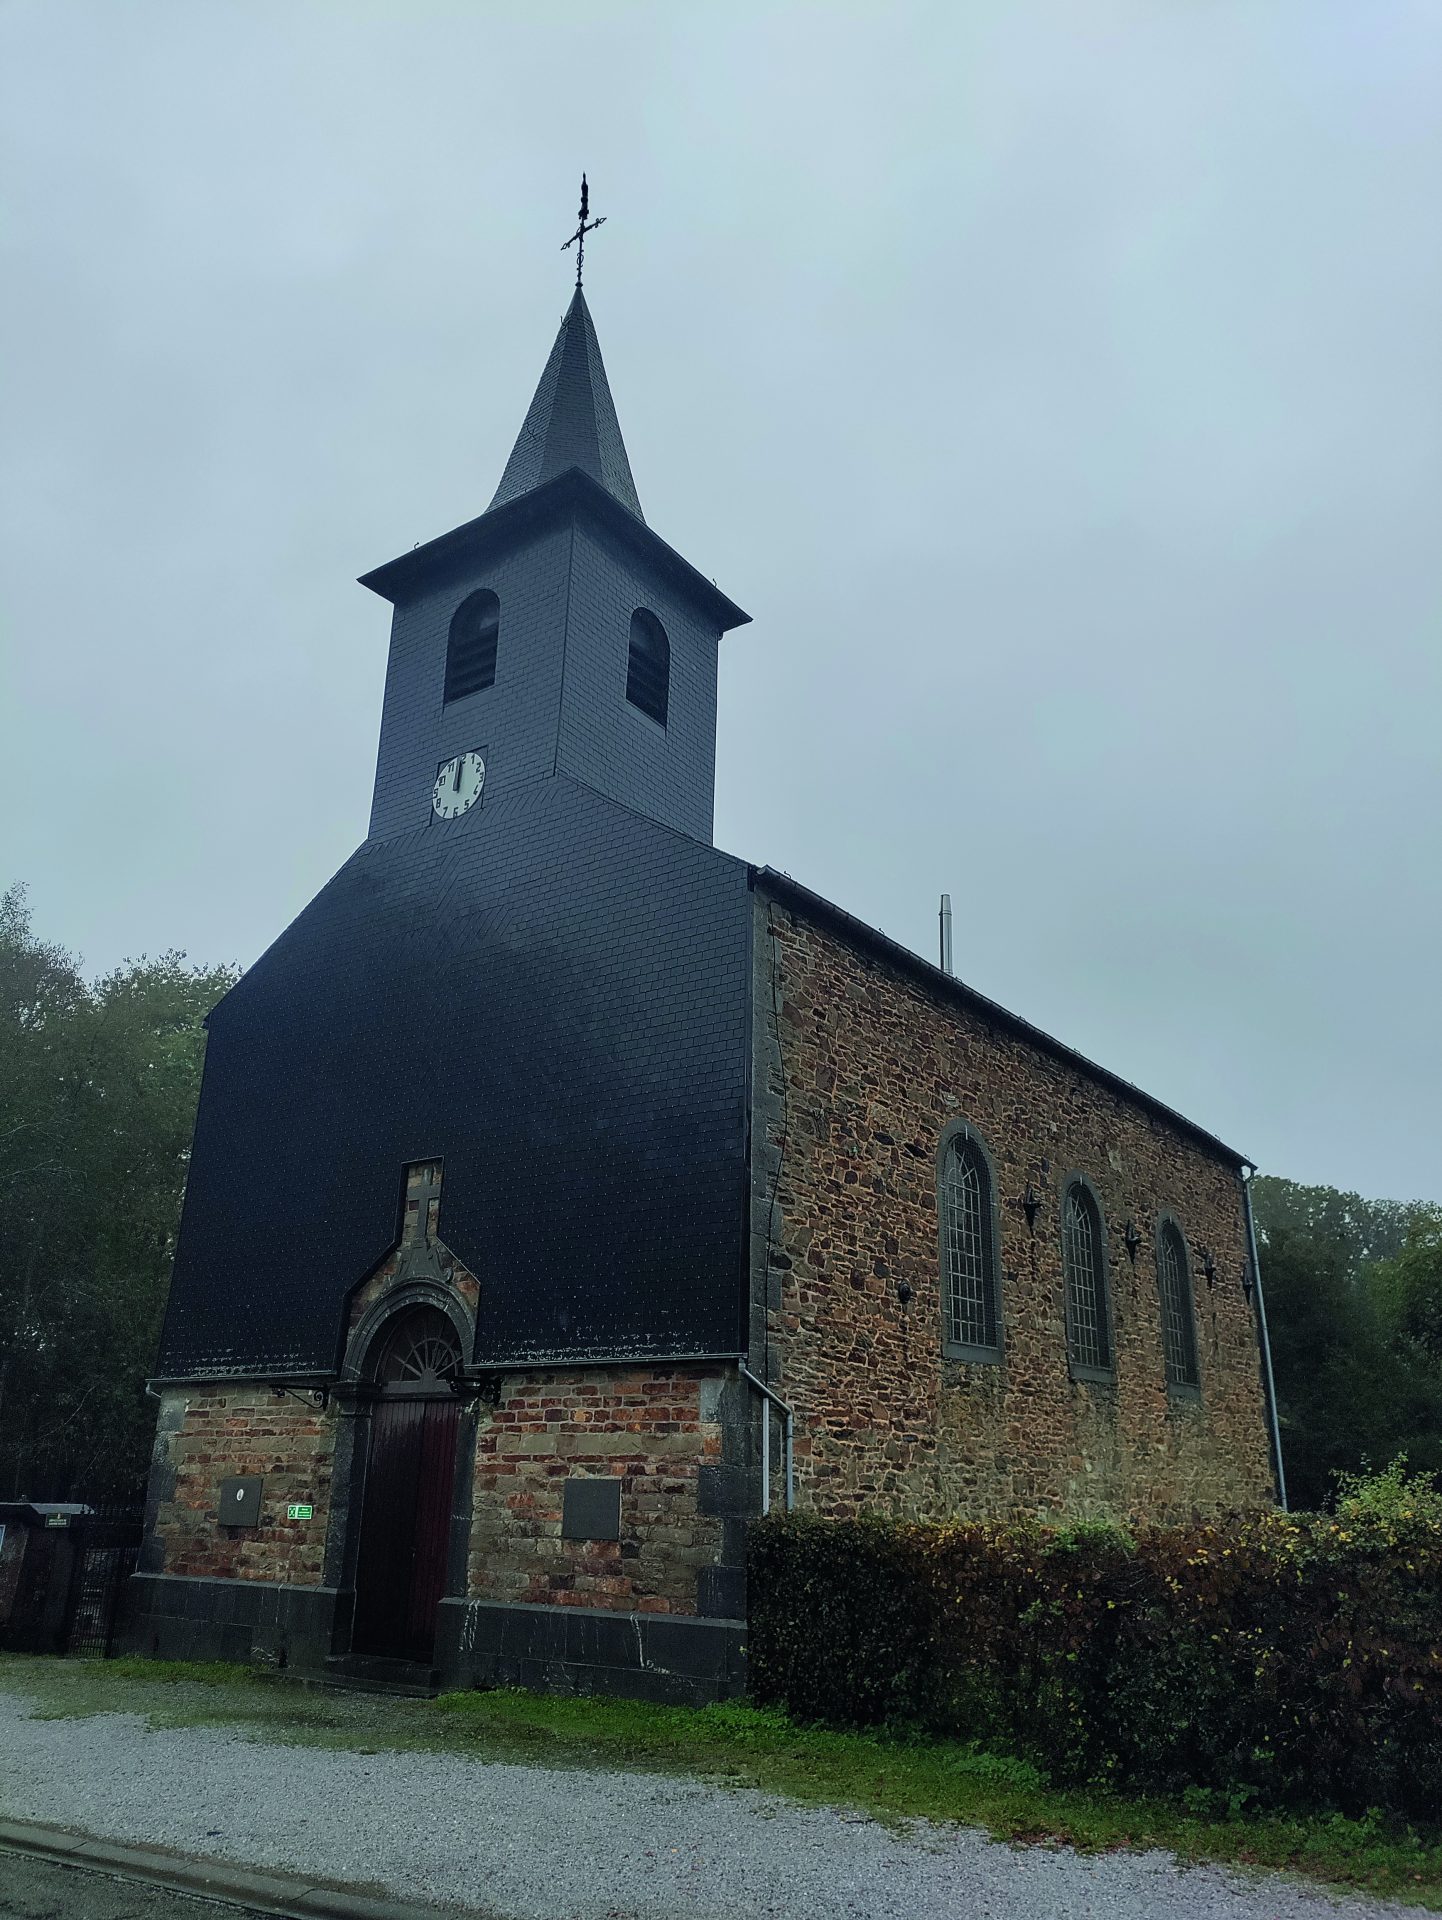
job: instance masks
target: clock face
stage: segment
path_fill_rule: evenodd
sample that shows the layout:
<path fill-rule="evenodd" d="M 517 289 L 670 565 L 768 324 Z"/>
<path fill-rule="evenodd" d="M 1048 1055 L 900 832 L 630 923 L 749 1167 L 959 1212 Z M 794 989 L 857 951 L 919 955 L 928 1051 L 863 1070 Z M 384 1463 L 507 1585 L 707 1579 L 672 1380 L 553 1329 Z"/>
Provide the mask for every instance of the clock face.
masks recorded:
<path fill-rule="evenodd" d="M 435 815 L 442 820 L 453 819 L 468 811 L 480 798 L 485 780 L 485 764 L 479 752 L 468 751 L 444 763 L 440 768 L 434 785 L 432 802 Z"/>

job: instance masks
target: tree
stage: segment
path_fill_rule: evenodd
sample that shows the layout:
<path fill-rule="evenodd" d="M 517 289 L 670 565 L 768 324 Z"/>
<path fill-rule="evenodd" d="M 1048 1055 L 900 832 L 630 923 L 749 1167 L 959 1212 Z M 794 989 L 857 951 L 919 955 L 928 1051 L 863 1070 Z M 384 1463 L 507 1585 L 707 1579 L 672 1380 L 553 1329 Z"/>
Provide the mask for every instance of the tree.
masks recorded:
<path fill-rule="evenodd" d="M 1403 1247 L 1394 1258 L 1378 1262 L 1369 1279 L 1386 1305 L 1401 1336 L 1442 1369 L 1442 1209 L 1428 1208 L 1416 1212 Z"/>
<path fill-rule="evenodd" d="M 102 980 L 87 984 L 74 957 L 33 937 L 23 889 L 12 887 L 0 902 L 0 1491 L 33 1498 L 129 1492 L 143 1477 L 154 1413 L 142 1390 L 155 1354 L 199 1088 L 204 1014 L 236 979 L 234 968 L 191 968 L 179 952 L 127 963 Z"/>
<path fill-rule="evenodd" d="M 1365 1199 L 1357 1194 L 1325 1186 L 1303 1185 L 1279 1177 L 1258 1175 L 1251 1185 L 1258 1232 L 1265 1241 L 1273 1232 L 1288 1231 L 1340 1250 L 1350 1277 L 1356 1278 L 1368 1262 L 1391 1258 L 1401 1251 L 1415 1215 L 1427 1211 L 1423 1203 Z"/>
<path fill-rule="evenodd" d="M 1339 1477 L 1379 1467 L 1404 1452 L 1415 1470 L 1442 1474 L 1442 1211 L 1422 1204 L 1370 1201 L 1331 1189 L 1258 1178 L 1255 1188 L 1261 1259 L 1277 1392 L 1279 1424 L 1291 1500 L 1298 1508 L 1330 1505 Z"/>

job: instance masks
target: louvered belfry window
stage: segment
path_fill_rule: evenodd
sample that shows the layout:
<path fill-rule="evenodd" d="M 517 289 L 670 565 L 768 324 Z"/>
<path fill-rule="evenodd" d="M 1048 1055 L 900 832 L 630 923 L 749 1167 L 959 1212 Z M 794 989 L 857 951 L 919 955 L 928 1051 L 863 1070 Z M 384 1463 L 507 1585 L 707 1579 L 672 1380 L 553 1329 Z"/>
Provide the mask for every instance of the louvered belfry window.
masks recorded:
<path fill-rule="evenodd" d="M 1158 1258 L 1165 1377 L 1168 1385 L 1195 1388 L 1200 1384 L 1191 1278 L 1185 1243 L 1181 1231 L 1173 1221 L 1165 1221 L 1159 1237 Z"/>
<path fill-rule="evenodd" d="M 977 1357 L 994 1356 L 999 1350 L 999 1309 L 990 1173 L 978 1143 L 962 1135 L 950 1140 L 943 1157 L 941 1186 L 944 1345 L 947 1351 Z"/>
<path fill-rule="evenodd" d="M 481 589 L 468 596 L 456 610 L 450 625 L 445 673 L 444 702 L 449 703 L 494 685 L 496 674 L 499 622 L 499 599 L 493 591 Z"/>
<path fill-rule="evenodd" d="M 665 728 L 668 716 L 670 647 L 665 630 L 655 615 L 644 609 L 637 609 L 631 617 L 626 700 Z"/>
<path fill-rule="evenodd" d="M 1078 1182 L 1069 1186 L 1064 1204 L 1063 1227 L 1063 1251 L 1068 1349 L 1073 1366 L 1107 1373 L 1112 1365 L 1111 1340 L 1106 1293 L 1105 1260 L 1100 1216 L 1089 1190 Z"/>

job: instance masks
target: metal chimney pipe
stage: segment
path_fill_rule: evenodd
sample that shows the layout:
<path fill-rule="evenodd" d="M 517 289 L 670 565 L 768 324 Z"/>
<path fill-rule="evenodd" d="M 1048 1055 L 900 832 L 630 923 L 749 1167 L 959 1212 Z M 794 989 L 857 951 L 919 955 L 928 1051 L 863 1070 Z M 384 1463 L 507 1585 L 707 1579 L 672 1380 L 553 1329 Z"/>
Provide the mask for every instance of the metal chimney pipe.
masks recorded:
<path fill-rule="evenodd" d="M 943 892 L 940 899 L 939 921 L 940 937 L 940 964 L 943 971 L 950 975 L 954 973 L 952 933 L 952 915 L 950 895 Z"/>

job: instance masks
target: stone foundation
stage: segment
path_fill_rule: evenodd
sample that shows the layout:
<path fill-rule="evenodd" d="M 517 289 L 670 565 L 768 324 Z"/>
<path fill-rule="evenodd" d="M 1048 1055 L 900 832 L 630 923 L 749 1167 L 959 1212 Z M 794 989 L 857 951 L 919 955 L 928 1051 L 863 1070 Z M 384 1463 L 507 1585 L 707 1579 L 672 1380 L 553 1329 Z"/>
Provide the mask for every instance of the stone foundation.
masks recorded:
<path fill-rule="evenodd" d="M 297 1587 L 260 1580 L 138 1574 L 130 1581 L 118 1643 L 119 1651 L 164 1659 L 252 1662 L 303 1672 L 319 1672 L 336 1648 L 339 1626 L 348 1625 L 350 1597 L 323 1586 Z"/>
<path fill-rule="evenodd" d="M 436 1687 L 448 1690 L 520 1685 L 542 1691 L 638 1698 L 699 1707 L 745 1690 L 744 1622 L 580 1607 L 510 1606 L 455 1598 L 441 1605 L 433 1667 Z M 352 1594 L 325 1587 L 292 1587 L 254 1580 L 138 1575 L 131 1582 L 116 1650 L 159 1659 L 256 1663 L 312 1677 L 330 1677 L 344 1668 Z"/>
<path fill-rule="evenodd" d="M 701 1706 L 745 1692 L 745 1625 L 742 1621 L 560 1606 L 510 1606 L 472 1600 L 443 1602 L 436 1659 L 449 1684 L 461 1687 L 520 1686 L 547 1692 L 612 1695 L 686 1706 Z"/>

